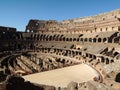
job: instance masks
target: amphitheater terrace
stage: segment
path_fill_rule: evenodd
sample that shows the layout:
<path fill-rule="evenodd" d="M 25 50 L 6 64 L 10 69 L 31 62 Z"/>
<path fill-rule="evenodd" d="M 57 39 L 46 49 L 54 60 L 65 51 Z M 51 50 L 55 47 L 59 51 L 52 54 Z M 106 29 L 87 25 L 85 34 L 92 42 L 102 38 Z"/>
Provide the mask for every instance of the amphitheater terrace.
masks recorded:
<path fill-rule="evenodd" d="M 17 28 L 10 27 L 0 26 L 0 90 L 11 90 L 50 90 L 120 90 L 120 9 L 100 14 L 93 16 L 79 18 L 66 20 L 59 22 L 55 20 L 37 20 L 31 19 L 28 23 L 24 32 L 17 31 Z"/>

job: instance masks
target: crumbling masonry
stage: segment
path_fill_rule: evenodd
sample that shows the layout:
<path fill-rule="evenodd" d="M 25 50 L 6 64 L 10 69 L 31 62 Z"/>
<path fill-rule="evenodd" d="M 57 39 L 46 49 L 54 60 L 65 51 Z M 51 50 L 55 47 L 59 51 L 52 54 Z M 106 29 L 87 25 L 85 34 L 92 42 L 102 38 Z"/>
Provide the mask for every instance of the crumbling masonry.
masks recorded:
<path fill-rule="evenodd" d="M 120 88 L 120 33 L 120 11 L 119 9 L 107 13 L 99 14 L 95 16 L 86 17 L 67 20 L 66 20 L 59 22 L 55 20 L 30 20 L 26 28 L 25 32 L 20 32 L 15 29 L 17 28 L 5 27 L 1 26 L 0 29 L 0 72 L 2 76 L 11 75 L 27 75 L 40 72 L 66 67 L 73 65 L 84 63 L 95 69 L 100 75 L 99 78 L 93 78 L 93 81 L 84 82 L 84 83 L 80 82 L 78 88 L 76 89 L 70 89 L 73 90 L 85 90 L 83 89 L 90 90 L 97 90 L 97 85 L 101 85 L 102 88 L 106 88 L 110 90 L 119 90 Z M 2 80 L 0 81 L 4 80 L 4 76 Z M 93 88 L 94 89 L 89 89 L 89 88 Z"/>

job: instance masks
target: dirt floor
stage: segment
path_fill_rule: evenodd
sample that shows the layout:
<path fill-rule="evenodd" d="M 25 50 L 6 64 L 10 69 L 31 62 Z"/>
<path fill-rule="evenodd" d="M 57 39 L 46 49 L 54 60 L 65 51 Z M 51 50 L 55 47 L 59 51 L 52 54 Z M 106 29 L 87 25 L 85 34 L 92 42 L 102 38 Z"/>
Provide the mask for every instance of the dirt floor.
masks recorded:
<path fill-rule="evenodd" d="M 76 65 L 72 66 L 59 69 L 51 70 L 52 71 L 47 71 L 39 73 L 28 75 L 22 77 L 27 81 L 28 81 L 39 84 L 50 85 L 57 87 L 66 87 L 71 81 L 78 82 L 85 82 L 90 80 L 94 80 L 92 79 L 96 76 L 97 78 L 98 74 L 93 68 L 92 68 L 86 64 L 78 64 L 80 65 Z"/>

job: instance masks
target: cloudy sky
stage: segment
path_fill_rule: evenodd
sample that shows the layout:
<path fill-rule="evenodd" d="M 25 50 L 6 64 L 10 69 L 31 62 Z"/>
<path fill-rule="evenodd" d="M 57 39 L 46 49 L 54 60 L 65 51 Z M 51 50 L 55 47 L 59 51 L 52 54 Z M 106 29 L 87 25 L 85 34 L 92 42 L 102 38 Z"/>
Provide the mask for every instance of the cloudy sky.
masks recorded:
<path fill-rule="evenodd" d="M 56 20 L 61 21 L 66 19 L 77 18 L 85 16 L 89 16 L 94 15 L 101 13 L 106 12 L 117 9 L 120 9 L 120 0 L 0 0 L 0 26 L 6 26 L 15 27 L 20 31 L 24 31 L 25 29 L 25 27 L 30 19 L 34 19 L 51 20 Z"/>

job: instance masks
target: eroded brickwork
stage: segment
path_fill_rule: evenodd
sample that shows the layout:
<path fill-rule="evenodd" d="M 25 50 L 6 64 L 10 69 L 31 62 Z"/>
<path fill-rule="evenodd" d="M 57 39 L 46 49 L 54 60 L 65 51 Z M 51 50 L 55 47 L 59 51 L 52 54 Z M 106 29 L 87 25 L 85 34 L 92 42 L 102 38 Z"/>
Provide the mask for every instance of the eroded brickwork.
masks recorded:
<path fill-rule="evenodd" d="M 73 65 L 84 63 L 95 69 L 99 74 L 99 77 L 95 77 L 94 76 L 93 81 L 83 82 L 79 82 L 79 84 L 75 85 L 75 88 L 73 84 L 68 85 L 69 90 L 101 90 L 103 89 L 114 90 L 120 89 L 119 83 L 120 81 L 120 74 L 119 76 L 120 70 L 120 11 L 119 9 L 110 12 L 101 14 L 94 16 L 79 18 L 74 19 L 66 20 L 59 22 L 55 20 L 30 20 L 26 28 L 25 32 L 19 32 L 14 28 L 1 26 L 0 29 L 0 73 L 2 77 L 0 81 L 3 81 L 5 76 L 10 75 L 27 75 L 40 72 L 47 71 L 55 69 L 67 67 Z M 72 89 L 70 89 L 71 87 L 72 85 Z M 60 88 L 59 86 L 59 90 L 61 90 Z M 66 90 L 68 89 L 63 89 Z"/>

